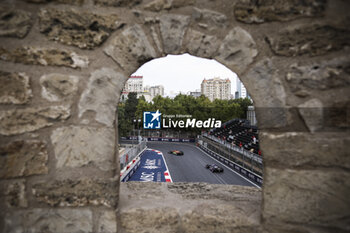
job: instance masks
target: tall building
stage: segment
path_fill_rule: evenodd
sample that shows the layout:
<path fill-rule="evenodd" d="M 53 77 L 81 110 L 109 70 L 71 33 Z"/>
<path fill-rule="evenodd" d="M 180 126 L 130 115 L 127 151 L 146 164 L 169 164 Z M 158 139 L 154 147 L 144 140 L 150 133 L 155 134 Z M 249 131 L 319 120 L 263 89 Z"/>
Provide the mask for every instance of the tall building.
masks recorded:
<path fill-rule="evenodd" d="M 136 92 L 137 94 L 137 98 L 139 98 L 142 96 L 144 96 L 146 101 L 149 102 L 153 99 L 154 96 L 151 96 L 151 94 L 148 89 L 143 87 L 143 76 L 130 76 L 125 85 L 122 91 L 121 98 L 120 96 L 120 101 L 124 102 L 128 97 L 128 94 L 131 92 Z"/>
<path fill-rule="evenodd" d="M 243 84 L 239 79 L 238 77 L 237 79 L 237 83 L 236 81 L 237 86 L 237 90 L 235 94 L 235 98 L 237 99 L 238 98 L 250 98 L 246 90 L 246 89 Z"/>
<path fill-rule="evenodd" d="M 143 76 L 130 76 L 125 85 L 122 91 L 122 93 L 120 99 L 122 102 L 126 100 L 129 93 L 132 92 L 136 92 L 137 94 L 137 98 L 139 98 L 144 95 L 146 101 L 148 102 L 152 101 L 153 98 L 158 95 L 164 96 L 164 87 L 161 85 L 154 86 L 148 87 L 150 86 L 143 87 Z"/>
<path fill-rule="evenodd" d="M 130 76 L 125 85 L 122 91 L 122 93 L 120 97 L 120 101 L 124 101 L 126 100 L 129 93 L 131 92 L 135 92 L 137 93 L 137 97 L 141 96 L 143 91 L 143 76 Z"/>
<path fill-rule="evenodd" d="M 164 96 L 164 87 L 162 85 L 158 85 L 156 86 L 152 86 L 149 88 L 149 92 L 151 96 L 152 99 L 157 96 L 160 95 L 160 96 Z"/>
<path fill-rule="evenodd" d="M 149 102 L 155 97 L 159 95 L 162 96 L 164 96 L 164 87 L 161 85 L 158 85 L 154 86 L 146 86 L 144 89 L 144 94 L 146 95 L 144 95 L 147 101 Z M 148 98 L 145 96 L 147 95 L 149 96 L 149 101 L 148 100 Z"/>
<path fill-rule="evenodd" d="M 207 97 L 212 101 L 215 99 L 230 99 L 231 95 L 231 81 L 228 79 L 221 79 L 217 77 L 216 77 L 212 79 L 204 79 L 201 84 L 201 94 L 205 95 Z"/>
<path fill-rule="evenodd" d="M 123 91 L 130 92 L 143 92 L 143 76 L 130 76 L 125 85 Z"/>

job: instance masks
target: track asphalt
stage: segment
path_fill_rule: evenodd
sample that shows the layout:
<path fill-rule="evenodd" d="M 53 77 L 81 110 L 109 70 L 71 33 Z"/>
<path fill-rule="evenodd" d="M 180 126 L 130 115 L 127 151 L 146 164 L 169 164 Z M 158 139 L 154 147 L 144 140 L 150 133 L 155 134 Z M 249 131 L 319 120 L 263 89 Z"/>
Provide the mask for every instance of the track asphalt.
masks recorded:
<path fill-rule="evenodd" d="M 165 159 L 173 182 L 205 182 L 215 184 L 227 184 L 234 185 L 255 186 L 248 181 L 229 169 L 223 166 L 194 145 L 195 144 L 187 143 L 163 142 L 148 142 L 147 144 L 148 148 L 158 150 L 162 152 Z M 225 169 L 223 173 L 213 173 L 208 169 L 204 168 L 206 164 L 213 164 L 213 163 L 217 164 Z M 180 150 L 184 152 L 184 155 L 178 156 L 171 154 L 167 153 L 172 150 Z"/>

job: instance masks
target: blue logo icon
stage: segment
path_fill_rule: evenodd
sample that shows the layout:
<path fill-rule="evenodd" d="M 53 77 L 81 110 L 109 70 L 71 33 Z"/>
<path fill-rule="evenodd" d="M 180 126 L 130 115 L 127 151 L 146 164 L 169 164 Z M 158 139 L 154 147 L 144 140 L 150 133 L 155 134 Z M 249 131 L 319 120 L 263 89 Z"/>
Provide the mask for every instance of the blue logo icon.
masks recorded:
<path fill-rule="evenodd" d="M 161 127 L 161 114 L 158 109 L 156 112 L 144 112 L 143 115 L 143 125 L 144 129 L 160 129 Z"/>

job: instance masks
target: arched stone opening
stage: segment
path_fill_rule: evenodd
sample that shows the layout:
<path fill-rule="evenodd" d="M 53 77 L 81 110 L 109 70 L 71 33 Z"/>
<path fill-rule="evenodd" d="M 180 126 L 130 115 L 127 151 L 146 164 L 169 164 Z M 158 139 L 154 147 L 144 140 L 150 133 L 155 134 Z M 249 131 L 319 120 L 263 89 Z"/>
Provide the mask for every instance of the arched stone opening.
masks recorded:
<path fill-rule="evenodd" d="M 347 109 L 349 88 L 348 55 L 348 1 L 277 1 L 258 4 L 254 1 L 224 1 L 220 3 L 202 0 L 192 1 L 123 1 L 31 1 L 13 0 L 4 3 L 1 31 L 0 67 L 2 80 L 0 125 L 1 143 L 1 212 L 0 229 L 6 232 L 31 229 L 35 231 L 72 232 L 116 232 L 115 210 L 118 200 L 118 178 L 113 178 L 120 171 L 113 165 L 116 160 L 114 140 L 115 99 L 129 75 L 143 63 L 153 58 L 185 52 L 201 57 L 212 57 L 238 73 L 250 93 L 258 93 L 253 98 L 257 109 L 261 108 L 264 114 L 258 112 L 265 163 L 261 224 L 255 225 L 256 231 L 279 232 L 291 231 L 318 232 L 348 232 L 349 200 L 349 162 L 346 147 L 349 141 L 347 119 L 341 111 L 340 118 L 330 115 L 310 114 L 303 109 L 313 107 L 324 110 L 328 108 Z M 192 220 L 201 219 L 201 213 L 206 214 L 217 226 L 228 221 L 199 210 L 187 214 Z M 55 89 L 68 82 L 73 89 L 62 88 L 57 94 Z M 155 210 L 159 217 L 171 212 Z M 196 231 L 181 225 L 180 230 Z M 74 83 L 77 79 L 69 75 L 80 77 L 76 88 Z M 246 231 L 243 225 L 234 230 Z M 219 228 L 228 232 L 234 228 Z M 145 217 L 141 208 L 138 216 Z M 43 89 L 52 94 L 41 94 Z"/>
<path fill-rule="evenodd" d="M 166 184 L 147 182 L 149 183 L 122 182 L 120 188 L 119 211 L 118 215 L 120 220 L 119 225 L 121 230 L 127 232 L 144 232 L 148 231 L 157 232 L 172 231 L 197 232 L 205 230 L 209 232 L 213 232 L 219 229 L 224 229 L 227 231 L 233 231 L 239 228 L 243 228 L 248 232 L 256 231 L 260 224 L 261 206 L 261 190 L 257 188 L 247 187 L 225 187 L 225 185 L 213 185 L 202 183 L 180 183 Z M 182 148 L 189 147 L 195 147 L 191 145 L 187 145 Z M 159 148 L 150 146 L 153 150 Z M 171 165 L 168 163 L 169 171 Z M 137 75 L 142 75 L 139 71 Z M 179 82 L 184 79 L 179 78 Z M 164 158 L 168 155 L 164 153 Z M 217 216 L 214 221 L 213 216 Z M 220 228 L 216 227 L 219 223 Z M 170 77 L 164 77 L 165 80 Z"/>

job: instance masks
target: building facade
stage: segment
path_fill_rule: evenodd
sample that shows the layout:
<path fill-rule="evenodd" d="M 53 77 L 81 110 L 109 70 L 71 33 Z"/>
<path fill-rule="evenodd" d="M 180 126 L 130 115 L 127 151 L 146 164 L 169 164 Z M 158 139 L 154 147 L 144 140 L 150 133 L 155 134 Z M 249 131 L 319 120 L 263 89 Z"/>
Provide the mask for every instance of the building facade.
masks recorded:
<path fill-rule="evenodd" d="M 164 87 L 162 85 L 158 85 L 156 86 L 152 86 L 149 88 L 149 92 L 152 99 L 157 96 L 160 95 L 160 96 L 164 96 Z"/>
<path fill-rule="evenodd" d="M 124 101 L 128 98 L 128 94 L 131 92 L 136 92 L 137 94 L 137 98 L 139 98 L 144 95 L 146 101 L 148 102 L 152 101 L 153 98 L 158 95 L 164 96 L 164 88 L 162 85 L 158 85 L 149 87 L 150 86 L 143 87 L 143 76 L 130 76 L 125 85 L 122 91 L 121 98 L 120 96 L 120 101 Z"/>
<path fill-rule="evenodd" d="M 137 97 L 139 97 L 142 95 L 143 91 L 143 76 L 130 76 L 125 85 L 122 91 L 122 93 L 120 97 L 120 101 L 122 101 L 122 102 L 126 100 L 129 93 L 131 92 L 135 92 L 137 93 Z"/>
<path fill-rule="evenodd" d="M 202 95 L 201 91 L 197 90 L 195 91 L 191 91 L 187 94 L 191 96 L 192 96 L 196 98 L 200 97 Z"/>
<path fill-rule="evenodd" d="M 235 98 L 237 99 L 238 98 L 247 98 L 247 97 L 249 98 L 248 94 L 245 87 L 242 82 L 241 82 L 239 78 L 238 77 L 236 82 L 237 88 L 237 90 L 235 94 Z"/>
<path fill-rule="evenodd" d="M 231 81 L 228 79 L 221 79 L 217 77 L 216 78 L 210 79 L 204 79 L 201 84 L 201 94 L 205 95 L 207 97 L 212 101 L 215 99 L 230 99 L 231 95 Z"/>

